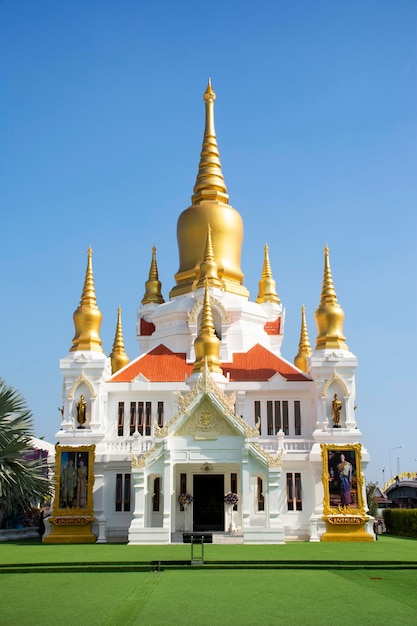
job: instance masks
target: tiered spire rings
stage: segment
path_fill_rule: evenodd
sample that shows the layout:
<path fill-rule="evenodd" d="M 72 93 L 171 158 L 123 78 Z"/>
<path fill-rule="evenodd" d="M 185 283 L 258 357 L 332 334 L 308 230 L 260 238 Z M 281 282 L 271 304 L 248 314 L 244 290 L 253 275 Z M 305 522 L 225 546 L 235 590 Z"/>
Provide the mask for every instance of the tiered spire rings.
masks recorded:
<path fill-rule="evenodd" d="M 276 289 L 276 283 L 273 277 L 269 257 L 269 249 L 268 245 L 264 245 L 264 261 L 261 279 L 259 283 L 259 292 L 256 303 L 273 302 L 279 305 L 280 301 Z"/>
<path fill-rule="evenodd" d="M 116 330 L 112 351 L 110 355 L 111 362 L 112 374 L 116 372 L 129 363 L 129 358 L 126 353 L 124 344 L 122 328 L 121 315 L 122 308 L 118 306 L 118 312 Z"/>
<path fill-rule="evenodd" d="M 145 286 L 145 293 L 143 298 L 141 302 L 143 305 L 151 303 L 161 304 L 165 302 L 164 301 L 161 291 L 162 284 L 159 280 L 158 270 L 157 266 L 156 257 L 156 249 L 154 245 L 152 248 L 152 257 L 148 280 L 146 281 Z"/>
<path fill-rule="evenodd" d="M 308 368 L 308 359 L 312 353 L 306 322 L 305 309 L 303 304 L 301 311 L 301 326 L 299 346 L 298 352 L 294 360 L 295 366 L 306 373 Z"/>
<path fill-rule="evenodd" d="M 331 272 L 329 257 L 329 248 L 326 246 L 324 250 L 324 273 L 320 304 L 315 313 L 315 316 L 318 333 L 315 350 L 334 349 L 348 350 L 343 333 L 344 312 L 338 303 Z"/>
<path fill-rule="evenodd" d="M 92 250 L 90 246 L 88 250 L 88 258 L 86 274 L 80 304 L 73 316 L 75 328 L 75 335 L 72 341 L 73 345 L 69 351 L 74 351 L 87 350 L 103 352 L 102 347 L 102 343 L 99 335 L 102 318 L 102 314 L 98 308 L 96 298 L 94 283 L 92 264 Z"/>

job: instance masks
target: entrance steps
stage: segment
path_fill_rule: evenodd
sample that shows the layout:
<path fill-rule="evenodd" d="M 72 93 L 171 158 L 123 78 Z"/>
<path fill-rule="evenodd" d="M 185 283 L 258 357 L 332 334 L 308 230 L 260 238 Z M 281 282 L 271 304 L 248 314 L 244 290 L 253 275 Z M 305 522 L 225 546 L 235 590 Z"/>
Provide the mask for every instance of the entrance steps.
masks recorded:
<path fill-rule="evenodd" d="M 239 532 L 212 532 L 213 544 L 243 544 L 243 533 Z M 172 532 L 171 535 L 171 543 L 183 543 L 183 532 Z"/>

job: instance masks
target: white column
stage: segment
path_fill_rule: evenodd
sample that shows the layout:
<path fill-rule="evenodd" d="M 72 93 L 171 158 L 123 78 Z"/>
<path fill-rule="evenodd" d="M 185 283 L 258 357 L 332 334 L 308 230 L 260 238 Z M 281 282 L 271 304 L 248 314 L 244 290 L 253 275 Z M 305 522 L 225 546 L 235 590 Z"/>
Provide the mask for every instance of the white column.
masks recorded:
<path fill-rule="evenodd" d="M 169 450 L 165 450 L 164 461 L 162 493 L 163 497 L 163 528 L 167 530 L 170 534 L 173 531 L 172 526 L 171 503 L 173 491 L 173 473 L 171 463 L 170 453 Z"/>
<path fill-rule="evenodd" d="M 106 529 L 107 519 L 104 514 L 103 505 L 104 479 L 104 474 L 96 474 L 95 478 L 93 494 L 94 500 L 94 512 L 96 520 L 96 523 L 98 526 L 97 543 L 106 543 Z"/>
<path fill-rule="evenodd" d="M 135 532 L 145 529 L 145 475 L 144 468 L 132 468 L 132 478 L 134 494 L 134 510 L 133 519 L 130 526 L 128 535 L 130 544 L 134 541 Z"/>
<path fill-rule="evenodd" d="M 268 519 L 267 523 L 269 528 L 281 528 L 282 526 L 279 517 L 280 517 L 279 504 L 279 485 L 281 470 L 282 469 L 273 467 L 268 469 Z"/>
<path fill-rule="evenodd" d="M 248 457 L 248 453 L 245 449 L 242 453 L 242 474 L 241 478 L 242 484 L 241 492 L 242 496 L 241 502 L 242 526 L 243 531 L 250 528 L 250 502 L 251 494 L 250 475 Z"/>

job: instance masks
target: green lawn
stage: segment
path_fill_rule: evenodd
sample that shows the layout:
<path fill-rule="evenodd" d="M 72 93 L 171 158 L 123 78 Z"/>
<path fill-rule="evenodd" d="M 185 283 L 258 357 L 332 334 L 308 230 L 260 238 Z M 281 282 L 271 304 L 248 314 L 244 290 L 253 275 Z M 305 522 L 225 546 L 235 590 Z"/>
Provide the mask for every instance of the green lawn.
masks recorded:
<path fill-rule="evenodd" d="M 417 624 L 417 569 L 403 569 L 400 563 L 417 564 L 417 541 L 384 537 L 380 541 L 369 544 L 322 544 L 292 543 L 282 546 L 245 546 L 209 545 L 205 547 L 206 566 L 202 568 L 187 567 L 144 572 L 25 573 L 0 573 L 0 623 L 4 625 L 23 626 L 35 623 L 91 625 L 213 625 L 221 624 L 260 625 L 282 624 L 307 626 L 316 624 L 344 626 L 400 624 Z M 190 545 L 141 547 L 118 545 L 43 545 L 20 542 L 0 544 L 0 564 L 45 563 L 118 562 L 186 560 L 190 558 Z M 321 561 L 323 569 L 245 569 L 233 568 L 225 570 L 213 567 L 213 561 L 279 561 L 293 561 L 295 566 L 301 561 Z M 351 561 L 375 561 L 374 569 L 346 569 Z M 344 561 L 346 565 L 335 569 L 326 568 L 326 561 Z M 384 569 L 382 563 L 388 561 L 400 562 L 397 569 Z"/>

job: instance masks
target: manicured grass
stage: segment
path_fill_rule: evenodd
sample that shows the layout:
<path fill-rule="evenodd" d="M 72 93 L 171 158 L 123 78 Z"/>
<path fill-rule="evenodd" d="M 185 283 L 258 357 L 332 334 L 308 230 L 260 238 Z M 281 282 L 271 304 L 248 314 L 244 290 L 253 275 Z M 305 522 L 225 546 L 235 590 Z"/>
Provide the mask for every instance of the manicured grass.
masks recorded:
<path fill-rule="evenodd" d="M 46 622 L 56 625 L 75 623 L 79 626 L 158 625 L 274 625 L 327 625 L 349 626 L 399 624 L 407 626 L 417 624 L 417 569 L 382 569 L 382 561 L 417 562 L 417 541 L 385 537 L 371 544 L 324 544 L 293 543 L 282 546 L 207 545 L 205 549 L 206 561 L 260 560 L 311 561 L 323 561 L 324 570 L 272 569 L 221 569 L 185 567 L 181 569 L 143 572 L 108 572 L 0 574 L 0 624 L 7 626 L 23 626 Z M 190 558 L 190 545 L 141 547 L 117 545 L 35 545 L 23 543 L 0 544 L 0 562 L 4 564 L 71 562 L 152 561 Z M 362 560 L 381 562 L 381 569 L 326 569 L 325 561 L 343 560 L 348 563 Z"/>
<path fill-rule="evenodd" d="M 337 560 L 358 561 L 363 560 L 384 561 L 388 560 L 399 561 L 417 561 L 417 540 L 382 536 L 378 542 L 364 543 L 319 543 L 295 542 L 282 545 L 227 545 L 209 544 L 204 547 L 205 560 L 227 561 L 240 560 L 252 561 L 295 560 Z M 139 561 L 176 560 L 190 560 L 190 544 L 177 544 L 165 546 L 130 546 L 119 544 L 97 544 L 44 545 L 40 541 L 28 542 L 21 542 L 0 543 L 0 563 L 24 563 L 35 562 L 39 563 L 72 562 Z"/>
<path fill-rule="evenodd" d="M 47 622 L 56 625 L 75 623 L 79 626 L 90 625 L 128 626 L 132 624 L 149 625 L 215 625 L 219 624 L 262 625 L 284 624 L 305 626 L 314 624 L 347 626 L 369 624 L 376 626 L 390 624 L 415 625 L 417 621 L 417 571 L 364 572 L 258 571 L 239 570 L 225 571 L 188 569 L 183 571 L 116 574 L 39 574 L 2 576 L 0 601 L 1 623 L 5 626 L 23 626 Z"/>

